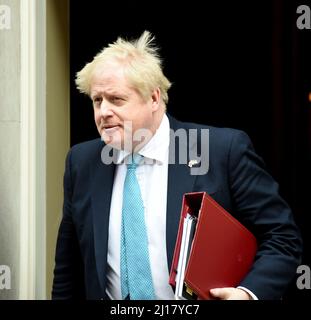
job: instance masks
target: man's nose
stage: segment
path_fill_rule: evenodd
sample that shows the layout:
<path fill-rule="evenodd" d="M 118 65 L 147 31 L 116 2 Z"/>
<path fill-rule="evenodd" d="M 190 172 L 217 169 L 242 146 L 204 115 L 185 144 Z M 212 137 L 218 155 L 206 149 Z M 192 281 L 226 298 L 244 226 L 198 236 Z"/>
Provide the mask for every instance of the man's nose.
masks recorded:
<path fill-rule="evenodd" d="M 113 112 L 110 105 L 108 101 L 103 100 L 100 107 L 100 112 L 102 117 L 105 117 L 113 115 Z"/>

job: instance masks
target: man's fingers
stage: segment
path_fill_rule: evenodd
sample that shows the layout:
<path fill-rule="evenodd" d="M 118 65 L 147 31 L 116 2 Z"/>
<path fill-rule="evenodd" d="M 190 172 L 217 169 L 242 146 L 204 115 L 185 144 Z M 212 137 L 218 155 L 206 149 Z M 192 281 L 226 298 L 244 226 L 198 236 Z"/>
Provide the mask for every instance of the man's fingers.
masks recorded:
<path fill-rule="evenodd" d="M 215 289 L 211 289 L 210 292 L 213 297 L 221 299 L 228 299 L 229 295 L 230 297 L 231 289 L 233 288 L 213 288 Z"/>
<path fill-rule="evenodd" d="M 250 300 L 251 298 L 251 296 L 245 291 L 238 288 L 228 287 L 226 288 L 215 288 L 210 290 L 211 295 L 215 298 L 217 298 L 223 300 Z"/>

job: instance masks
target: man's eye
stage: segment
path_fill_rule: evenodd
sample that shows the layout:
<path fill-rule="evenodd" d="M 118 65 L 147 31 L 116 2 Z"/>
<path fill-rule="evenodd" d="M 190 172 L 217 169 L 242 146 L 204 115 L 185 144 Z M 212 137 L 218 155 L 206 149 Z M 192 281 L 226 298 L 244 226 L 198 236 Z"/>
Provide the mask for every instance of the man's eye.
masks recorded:
<path fill-rule="evenodd" d="M 123 99 L 120 97 L 114 96 L 116 97 L 112 97 L 111 100 L 113 103 L 120 103 L 125 99 Z"/>
<path fill-rule="evenodd" d="M 102 100 L 102 98 L 101 97 L 97 97 L 93 99 L 93 102 L 97 104 L 101 102 Z"/>

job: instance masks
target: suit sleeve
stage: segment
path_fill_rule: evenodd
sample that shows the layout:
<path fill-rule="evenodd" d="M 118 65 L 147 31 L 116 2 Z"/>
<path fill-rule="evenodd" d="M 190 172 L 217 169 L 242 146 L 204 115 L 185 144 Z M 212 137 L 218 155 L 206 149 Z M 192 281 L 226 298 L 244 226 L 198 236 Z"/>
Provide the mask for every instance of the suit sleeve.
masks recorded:
<path fill-rule="evenodd" d="M 73 187 L 71 171 L 71 150 L 66 157 L 66 167 L 64 177 L 64 192 L 63 215 L 59 229 L 56 248 L 54 276 L 53 282 L 52 295 L 52 300 L 71 299 L 85 299 L 85 293 L 84 284 L 83 265 L 79 245 L 75 228 L 72 218 L 72 191 Z"/>
<path fill-rule="evenodd" d="M 229 156 L 228 167 L 231 194 L 234 206 L 234 211 L 238 219 L 255 234 L 258 241 L 259 248 L 252 268 L 240 285 L 249 289 L 260 299 L 280 299 L 293 279 L 296 273 L 296 269 L 300 262 L 302 249 L 301 235 L 295 223 L 291 210 L 284 200 L 280 196 L 278 190 L 278 185 L 270 175 L 266 172 L 261 158 L 256 155 L 249 137 L 244 132 L 236 132 L 232 140 Z"/>

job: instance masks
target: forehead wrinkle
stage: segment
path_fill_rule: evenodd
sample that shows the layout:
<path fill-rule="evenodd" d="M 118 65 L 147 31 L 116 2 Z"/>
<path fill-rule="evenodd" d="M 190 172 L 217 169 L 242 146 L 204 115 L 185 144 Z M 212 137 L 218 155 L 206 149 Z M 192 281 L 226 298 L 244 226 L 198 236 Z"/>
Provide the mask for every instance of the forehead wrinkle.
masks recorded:
<path fill-rule="evenodd" d="M 132 93 L 129 88 L 126 88 L 109 84 L 107 87 L 104 87 L 100 84 L 95 84 L 91 92 L 91 98 L 93 98 L 95 96 L 100 94 L 105 95 L 111 96 L 114 95 L 118 95 L 124 97 L 128 97 L 132 96 Z"/>
<path fill-rule="evenodd" d="M 90 95 L 92 99 L 96 94 L 121 95 L 128 97 L 133 96 L 134 92 L 138 94 L 137 90 L 131 87 L 126 79 L 123 74 L 108 73 L 106 69 L 102 72 L 98 72 L 94 75 L 93 80 L 91 86 L 91 93 Z"/>

